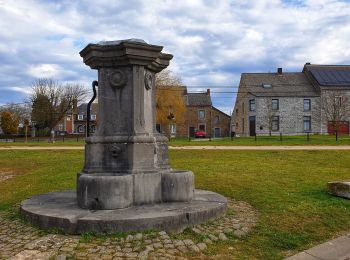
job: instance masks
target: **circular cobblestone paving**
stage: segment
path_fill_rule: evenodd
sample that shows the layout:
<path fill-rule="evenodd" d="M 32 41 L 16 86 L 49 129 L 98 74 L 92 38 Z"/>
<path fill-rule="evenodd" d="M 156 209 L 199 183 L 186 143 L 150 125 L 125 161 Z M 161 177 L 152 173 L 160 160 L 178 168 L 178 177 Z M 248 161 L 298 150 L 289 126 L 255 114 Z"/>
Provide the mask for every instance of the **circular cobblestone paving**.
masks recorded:
<path fill-rule="evenodd" d="M 55 259 L 59 260 L 70 259 L 182 259 L 205 256 L 205 251 L 209 245 L 228 240 L 232 238 L 239 239 L 246 235 L 256 223 L 258 219 L 258 214 L 250 205 L 244 202 L 228 199 L 228 209 L 226 215 L 210 223 L 195 226 L 181 234 L 176 235 L 168 234 L 164 231 L 160 232 L 148 232 L 132 234 L 124 234 L 100 235 L 86 234 L 79 236 L 56 234 L 48 234 L 33 227 L 29 226 L 18 220 L 11 220 L 3 215 L 0 215 L 0 259 Z"/>

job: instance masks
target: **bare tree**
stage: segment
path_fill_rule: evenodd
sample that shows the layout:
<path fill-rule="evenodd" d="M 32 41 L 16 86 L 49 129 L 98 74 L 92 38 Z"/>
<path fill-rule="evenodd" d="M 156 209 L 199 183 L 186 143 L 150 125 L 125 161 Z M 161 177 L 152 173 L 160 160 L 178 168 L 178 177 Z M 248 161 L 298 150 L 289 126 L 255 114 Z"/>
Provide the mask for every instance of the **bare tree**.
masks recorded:
<path fill-rule="evenodd" d="M 79 84 L 66 84 L 64 85 L 52 79 L 47 78 L 43 78 L 35 81 L 32 86 L 32 93 L 30 97 L 30 101 L 32 106 L 32 121 L 34 121 L 37 127 L 41 129 L 53 130 L 59 121 L 63 119 L 67 112 L 73 107 L 73 103 L 82 101 L 85 97 L 87 93 L 87 89 L 83 86 Z"/>
<path fill-rule="evenodd" d="M 165 86 L 169 87 L 170 86 L 182 86 L 183 84 L 181 78 L 173 73 L 171 70 L 166 69 L 156 74 L 156 86 L 158 87 Z"/>
<path fill-rule="evenodd" d="M 323 91 L 321 95 L 321 105 L 322 111 L 325 117 L 328 122 L 332 127 L 334 132 L 338 134 L 342 121 L 348 121 L 350 116 L 350 100 L 348 95 L 341 91 L 337 90 L 333 90 L 331 91 Z"/>

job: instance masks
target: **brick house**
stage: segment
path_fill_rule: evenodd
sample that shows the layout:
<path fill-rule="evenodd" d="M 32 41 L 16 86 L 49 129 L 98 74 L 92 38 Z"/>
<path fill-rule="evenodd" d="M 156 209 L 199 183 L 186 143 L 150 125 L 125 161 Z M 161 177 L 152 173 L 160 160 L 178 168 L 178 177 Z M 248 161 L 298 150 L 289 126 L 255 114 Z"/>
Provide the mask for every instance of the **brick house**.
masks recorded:
<path fill-rule="evenodd" d="M 65 116 L 58 122 L 54 128 L 55 133 L 56 135 L 65 134 L 72 134 L 74 130 L 74 114 L 72 110 L 68 112 L 67 112 Z"/>
<path fill-rule="evenodd" d="M 172 137 L 194 137 L 194 132 L 200 130 L 206 132 L 207 137 L 220 137 L 229 136 L 230 130 L 230 116 L 221 111 L 213 106 L 212 103 L 209 88 L 206 92 L 200 93 L 188 93 L 186 88 L 180 92 L 185 100 L 186 110 L 185 121 L 182 123 L 177 123 L 170 120 L 168 125 L 161 125 L 157 122 L 157 129 L 166 135 L 169 135 L 169 130 Z"/>
<path fill-rule="evenodd" d="M 205 131 L 208 137 L 220 137 L 229 136 L 230 130 L 230 116 L 221 111 L 213 106 L 211 100 L 210 91 L 209 89 L 204 93 L 189 93 L 185 96 L 186 100 L 187 112 L 187 123 L 188 127 L 185 132 L 180 132 L 179 135 L 183 136 L 187 136 L 194 137 L 195 131 Z"/>
<path fill-rule="evenodd" d="M 85 134 L 86 132 L 87 109 L 87 103 L 83 103 L 77 107 L 77 111 L 74 118 L 74 133 L 79 134 Z M 92 103 L 91 108 L 90 128 L 90 132 L 93 133 L 96 131 L 98 115 L 98 103 Z"/>
<path fill-rule="evenodd" d="M 245 136 L 278 134 L 281 133 L 288 135 L 302 134 L 306 132 L 321 133 L 321 134 L 332 133 L 330 119 L 326 117 L 324 102 L 326 99 L 326 93 L 340 91 L 340 98 L 345 102 L 349 102 L 348 96 L 350 96 L 350 66 L 318 65 L 313 65 L 306 63 L 302 72 L 294 72 L 284 73 L 280 67 L 276 73 L 242 73 L 239 88 L 232 116 L 232 130 L 238 135 Z M 342 130 L 344 134 L 349 134 L 349 116 L 341 123 L 348 127 Z"/>

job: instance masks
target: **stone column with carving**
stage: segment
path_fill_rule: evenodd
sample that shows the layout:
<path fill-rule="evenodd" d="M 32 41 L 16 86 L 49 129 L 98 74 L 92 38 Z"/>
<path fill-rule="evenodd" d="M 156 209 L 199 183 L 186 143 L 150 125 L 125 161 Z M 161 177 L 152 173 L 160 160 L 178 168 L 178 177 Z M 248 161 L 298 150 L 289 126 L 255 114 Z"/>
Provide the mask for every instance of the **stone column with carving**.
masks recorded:
<path fill-rule="evenodd" d="M 99 109 L 98 128 L 95 134 L 86 140 L 85 153 L 85 164 L 82 172 L 78 174 L 77 183 L 77 196 L 78 204 L 81 208 L 94 209 L 111 209 L 124 208 L 134 205 L 151 204 L 166 201 L 170 193 L 165 190 L 172 187 L 180 180 L 185 181 L 188 189 L 180 196 L 182 201 L 190 200 L 193 195 L 193 173 L 188 171 L 178 172 L 175 179 L 169 165 L 167 139 L 156 131 L 155 124 L 155 74 L 168 66 L 172 56 L 161 52 L 163 47 L 149 44 L 141 40 L 130 39 L 132 40 L 113 41 L 87 45 L 80 53 L 86 65 L 98 70 L 98 103 Z"/>

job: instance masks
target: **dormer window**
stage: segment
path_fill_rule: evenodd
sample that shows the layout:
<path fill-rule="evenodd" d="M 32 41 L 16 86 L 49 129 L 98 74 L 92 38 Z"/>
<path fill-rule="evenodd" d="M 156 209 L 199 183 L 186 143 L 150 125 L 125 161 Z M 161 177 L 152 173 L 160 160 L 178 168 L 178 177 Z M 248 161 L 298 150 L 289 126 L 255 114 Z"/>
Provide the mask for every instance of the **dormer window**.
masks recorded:
<path fill-rule="evenodd" d="M 78 120 L 83 120 L 83 116 L 85 115 L 81 114 L 78 114 Z"/>
<path fill-rule="evenodd" d="M 272 84 L 263 83 L 262 86 L 264 88 L 272 88 Z"/>

